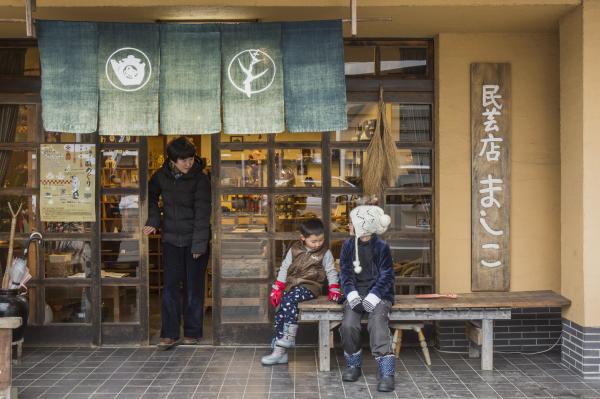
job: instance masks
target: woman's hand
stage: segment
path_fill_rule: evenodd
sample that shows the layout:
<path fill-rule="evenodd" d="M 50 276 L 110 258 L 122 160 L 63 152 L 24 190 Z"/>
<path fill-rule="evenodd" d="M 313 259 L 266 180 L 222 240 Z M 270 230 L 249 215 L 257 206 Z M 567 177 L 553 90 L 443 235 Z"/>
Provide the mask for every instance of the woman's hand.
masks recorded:
<path fill-rule="evenodd" d="M 144 234 L 146 235 L 155 234 L 157 230 L 156 229 L 155 227 L 151 226 L 144 226 L 143 231 Z"/>

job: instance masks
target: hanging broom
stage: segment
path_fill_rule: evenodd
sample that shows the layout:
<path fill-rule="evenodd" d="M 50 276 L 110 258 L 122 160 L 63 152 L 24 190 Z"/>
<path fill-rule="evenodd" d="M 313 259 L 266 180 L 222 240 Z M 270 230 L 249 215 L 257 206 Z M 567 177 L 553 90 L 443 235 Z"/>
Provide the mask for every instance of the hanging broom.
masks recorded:
<path fill-rule="evenodd" d="M 398 176 L 398 164 L 396 144 L 391 128 L 391 115 L 387 113 L 389 106 L 384 103 L 383 98 L 383 90 L 381 87 L 380 92 L 380 108 L 382 124 L 382 142 L 385 164 L 382 182 L 384 186 L 392 187 L 396 184 L 396 180 Z"/>
<path fill-rule="evenodd" d="M 396 147 L 387 118 L 386 106 L 383 100 L 383 89 L 380 85 L 377 120 L 375 130 L 370 143 L 367 149 L 367 159 L 363 168 L 363 192 L 366 197 L 374 197 L 377 199 L 381 198 L 384 186 L 392 186 L 397 176 L 397 170 Z"/>

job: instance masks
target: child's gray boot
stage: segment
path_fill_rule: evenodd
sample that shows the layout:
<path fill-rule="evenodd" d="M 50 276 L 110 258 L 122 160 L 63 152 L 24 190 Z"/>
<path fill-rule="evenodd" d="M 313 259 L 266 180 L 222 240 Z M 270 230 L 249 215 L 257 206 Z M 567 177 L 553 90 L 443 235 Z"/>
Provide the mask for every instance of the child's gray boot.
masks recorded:
<path fill-rule="evenodd" d="M 362 356 L 361 349 L 359 351 L 353 354 L 349 355 L 344 352 L 344 356 L 346 363 L 346 368 L 342 374 L 342 380 L 348 382 L 353 382 L 357 381 L 361 374 Z"/>
<path fill-rule="evenodd" d="M 395 373 L 395 356 L 392 354 L 378 357 L 374 358 L 377 362 L 378 367 L 378 371 L 380 378 L 377 387 L 377 391 L 382 392 L 389 392 L 394 391 L 395 387 L 394 375 Z"/>
<path fill-rule="evenodd" d="M 261 361 L 262 365 L 269 365 L 284 364 L 288 363 L 288 358 L 287 349 L 276 345 L 274 348 L 272 353 L 268 355 L 262 357 Z"/>
<path fill-rule="evenodd" d="M 286 348 L 291 348 L 295 346 L 295 341 L 298 329 L 298 324 L 294 324 L 284 323 L 283 338 L 276 340 L 276 345 Z"/>

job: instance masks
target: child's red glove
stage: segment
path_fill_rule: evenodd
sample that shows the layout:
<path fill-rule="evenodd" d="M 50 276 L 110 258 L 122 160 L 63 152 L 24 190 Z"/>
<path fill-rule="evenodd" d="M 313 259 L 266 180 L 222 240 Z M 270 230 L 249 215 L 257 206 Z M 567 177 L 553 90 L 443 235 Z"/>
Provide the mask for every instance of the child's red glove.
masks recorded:
<path fill-rule="evenodd" d="M 274 284 L 272 286 L 272 290 L 270 296 L 270 300 L 271 304 L 273 307 L 277 307 L 281 301 L 282 294 L 285 289 L 285 284 L 277 280 L 276 280 Z"/>
<path fill-rule="evenodd" d="M 328 288 L 328 300 L 333 302 L 337 302 L 340 298 L 341 294 L 340 292 L 340 288 L 339 284 L 330 284 Z"/>

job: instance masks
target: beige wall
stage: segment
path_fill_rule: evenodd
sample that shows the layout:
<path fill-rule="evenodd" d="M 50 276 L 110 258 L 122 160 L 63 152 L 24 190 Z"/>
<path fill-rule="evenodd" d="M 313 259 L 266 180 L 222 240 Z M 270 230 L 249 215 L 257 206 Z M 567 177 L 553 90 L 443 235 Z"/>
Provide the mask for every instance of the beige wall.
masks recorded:
<path fill-rule="evenodd" d="M 600 206 L 600 134 L 600 78 L 597 71 L 600 55 L 600 0 L 586 0 L 583 6 L 560 20 L 561 69 L 561 95 L 562 199 L 564 204 L 562 212 L 562 294 L 571 299 L 573 304 L 565 313 L 565 317 L 584 326 L 600 326 L 600 290 L 597 285 L 600 281 Z"/>
<path fill-rule="evenodd" d="M 600 77 L 597 72 L 600 64 L 600 0 L 585 0 L 583 8 L 584 15 L 583 34 L 583 107 L 584 111 L 583 120 L 583 217 L 584 225 L 583 242 L 584 254 L 583 258 L 585 307 L 585 326 L 600 326 L 600 179 Z"/>
<path fill-rule="evenodd" d="M 512 127 L 511 166 L 512 171 L 511 230 L 511 290 L 551 289 L 560 292 L 560 196 L 559 101 L 559 42 L 557 34 L 439 34 L 436 57 L 437 67 L 437 202 L 436 206 L 438 278 L 440 292 L 469 292 L 471 276 L 470 179 L 470 62 L 510 62 L 512 70 Z"/>
<path fill-rule="evenodd" d="M 561 286 L 562 294 L 572 300 L 572 305 L 565 313 L 565 317 L 580 324 L 584 321 L 583 256 L 583 221 L 582 217 L 583 195 L 583 172 L 582 168 L 583 150 L 583 103 L 583 74 L 582 9 L 578 9 L 561 20 L 560 27 L 560 44 L 561 52 L 560 56 L 561 102 L 561 144 L 562 158 L 561 179 L 562 183 L 561 194 L 562 209 L 561 214 L 561 262 L 563 266 L 561 272 Z"/>

